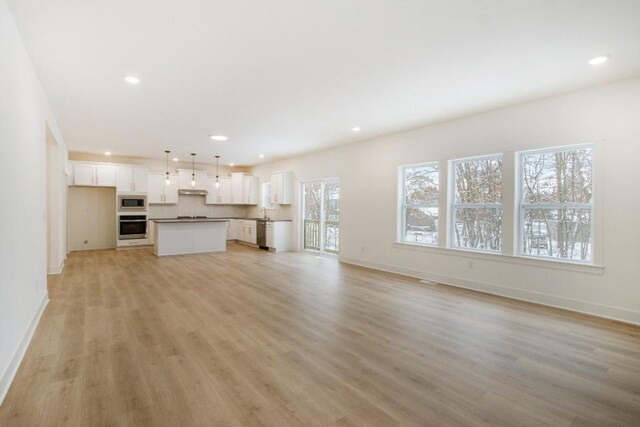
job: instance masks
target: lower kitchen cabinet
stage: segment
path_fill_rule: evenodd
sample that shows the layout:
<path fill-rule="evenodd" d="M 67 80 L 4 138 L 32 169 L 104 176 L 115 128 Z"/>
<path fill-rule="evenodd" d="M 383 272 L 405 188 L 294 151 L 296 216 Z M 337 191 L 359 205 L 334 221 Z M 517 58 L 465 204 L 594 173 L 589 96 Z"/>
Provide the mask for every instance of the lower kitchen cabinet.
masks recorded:
<path fill-rule="evenodd" d="M 291 231 L 292 225 L 291 221 L 269 221 L 266 225 L 266 242 L 268 247 L 277 251 L 291 251 Z"/>
<path fill-rule="evenodd" d="M 246 243 L 257 244 L 257 225 L 255 220 L 238 220 L 238 235 L 237 240 Z"/>
<path fill-rule="evenodd" d="M 234 219 L 230 219 L 227 223 L 227 240 L 238 240 L 238 224 L 239 220 Z"/>

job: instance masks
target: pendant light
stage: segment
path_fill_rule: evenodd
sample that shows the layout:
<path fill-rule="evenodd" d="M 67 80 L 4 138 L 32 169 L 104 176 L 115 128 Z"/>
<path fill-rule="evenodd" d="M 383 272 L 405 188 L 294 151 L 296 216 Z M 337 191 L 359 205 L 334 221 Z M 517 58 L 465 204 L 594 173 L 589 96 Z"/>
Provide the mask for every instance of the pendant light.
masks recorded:
<path fill-rule="evenodd" d="M 169 169 L 169 156 L 170 152 L 169 150 L 165 150 L 166 156 L 166 173 L 165 184 L 170 187 L 171 183 Z"/>
<path fill-rule="evenodd" d="M 191 153 L 192 159 L 192 175 L 191 186 L 194 187 L 195 187 L 196 183 L 195 176 L 195 159 L 196 153 Z"/>
<path fill-rule="evenodd" d="M 215 187 L 218 189 L 220 185 L 219 182 L 219 176 L 218 172 L 219 160 L 220 156 L 218 155 L 215 156 L 216 160 L 216 180 Z"/>

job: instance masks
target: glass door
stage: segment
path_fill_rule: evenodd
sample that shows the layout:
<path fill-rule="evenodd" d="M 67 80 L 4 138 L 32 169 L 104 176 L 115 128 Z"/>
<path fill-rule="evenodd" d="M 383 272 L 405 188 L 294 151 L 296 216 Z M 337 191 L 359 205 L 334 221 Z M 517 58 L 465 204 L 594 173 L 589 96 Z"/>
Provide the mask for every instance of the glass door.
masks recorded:
<path fill-rule="evenodd" d="M 338 253 L 339 247 L 339 183 L 336 179 L 303 183 L 302 189 L 303 195 L 303 233 L 304 249 L 311 250 L 322 252 Z"/>

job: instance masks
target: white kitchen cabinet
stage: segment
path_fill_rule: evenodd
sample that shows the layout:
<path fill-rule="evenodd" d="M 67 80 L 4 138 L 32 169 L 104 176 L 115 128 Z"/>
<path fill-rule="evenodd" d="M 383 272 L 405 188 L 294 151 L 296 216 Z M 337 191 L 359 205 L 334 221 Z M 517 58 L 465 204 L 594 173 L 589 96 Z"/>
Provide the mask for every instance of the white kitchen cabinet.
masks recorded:
<path fill-rule="evenodd" d="M 258 196 L 259 178 L 252 176 L 243 176 L 243 188 L 242 203 L 248 205 L 258 205 Z"/>
<path fill-rule="evenodd" d="M 72 184 L 78 186 L 91 186 L 114 187 L 116 186 L 116 167 L 109 165 L 94 164 L 88 163 L 73 163 L 73 177 Z"/>
<path fill-rule="evenodd" d="M 232 204 L 255 205 L 258 203 L 259 183 L 259 178 L 241 173 L 232 173 L 231 180 L 231 191 L 230 198 Z"/>
<path fill-rule="evenodd" d="M 114 166 L 106 165 L 96 165 L 96 185 L 106 187 L 116 187 L 116 169 Z"/>
<path fill-rule="evenodd" d="M 220 204 L 231 204 L 232 200 L 231 179 L 229 178 L 220 178 Z"/>
<path fill-rule="evenodd" d="M 244 180 L 243 182 L 244 174 L 242 173 L 231 173 L 231 204 L 242 204 L 243 195 L 244 189 Z"/>
<path fill-rule="evenodd" d="M 234 219 L 229 219 L 227 223 L 228 224 L 227 229 L 227 240 L 238 240 L 238 220 Z"/>
<path fill-rule="evenodd" d="M 148 190 L 148 171 L 146 168 L 142 168 L 134 167 L 133 170 L 133 174 L 134 192 L 142 193 L 146 193 Z"/>
<path fill-rule="evenodd" d="M 257 244 L 257 238 L 256 234 L 257 230 L 257 225 L 255 220 L 239 220 L 238 225 L 238 240 L 246 243 Z"/>
<path fill-rule="evenodd" d="M 268 221 L 266 225 L 266 243 L 268 248 L 278 251 L 291 251 L 291 229 L 292 225 L 291 221 Z"/>
<path fill-rule="evenodd" d="M 208 193 L 205 200 L 205 204 L 231 204 L 231 179 L 227 178 L 219 178 L 219 186 L 220 187 L 216 188 L 216 182 L 215 178 L 210 178 L 209 181 Z"/>
<path fill-rule="evenodd" d="M 293 201 L 293 173 L 290 171 L 279 171 L 277 172 L 272 172 L 270 176 L 270 200 L 272 204 L 291 204 Z"/>
<path fill-rule="evenodd" d="M 118 192 L 129 193 L 146 193 L 148 189 L 148 172 L 147 168 L 123 166 L 118 166 L 116 173 L 116 186 Z"/>
<path fill-rule="evenodd" d="M 147 200 L 149 204 L 178 204 L 178 177 L 174 174 L 169 176 L 170 178 L 170 184 L 166 185 L 166 174 L 149 174 L 148 181 L 148 187 Z"/>
<path fill-rule="evenodd" d="M 74 172 L 74 178 L 73 183 L 77 186 L 95 186 L 95 165 L 89 164 L 79 163 L 75 163 L 73 168 Z"/>
<path fill-rule="evenodd" d="M 178 174 L 171 174 L 170 179 L 171 183 L 168 185 L 164 184 L 164 204 L 176 204 L 179 202 L 178 179 Z M 167 177 L 165 175 L 163 178 Z"/>
<path fill-rule="evenodd" d="M 209 180 L 208 175 L 206 171 L 202 171 L 196 170 L 195 172 L 191 170 L 180 169 L 178 172 L 179 178 L 179 189 L 209 190 Z M 195 186 L 191 185 L 192 180 L 195 176 Z"/>
<path fill-rule="evenodd" d="M 215 178 L 209 178 L 208 181 L 207 195 L 205 197 L 205 204 L 218 204 L 220 199 L 220 189 L 215 186 L 216 181 Z"/>

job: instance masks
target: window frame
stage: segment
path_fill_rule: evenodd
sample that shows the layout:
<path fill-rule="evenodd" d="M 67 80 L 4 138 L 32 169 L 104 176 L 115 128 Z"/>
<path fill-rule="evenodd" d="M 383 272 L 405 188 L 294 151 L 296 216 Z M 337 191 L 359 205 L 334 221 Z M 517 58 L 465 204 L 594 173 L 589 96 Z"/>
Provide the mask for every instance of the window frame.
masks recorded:
<path fill-rule="evenodd" d="M 459 250 L 492 254 L 503 254 L 504 250 L 504 185 L 504 166 L 505 158 L 504 153 L 494 153 L 494 154 L 475 156 L 449 160 L 449 178 L 447 184 L 448 185 L 449 203 L 448 233 L 449 241 L 448 248 Z M 501 180 L 501 203 L 456 203 L 456 165 L 463 162 L 474 161 L 489 160 L 492 159 L 502 159 Z M 501 241 L 500 248 L 496 250 L 475 248 L 460 246 L 456 245 L 456 209 L 460 208 L 477 209 L 485 208 L 486 209 L 500 209 L 502 221 L 500 233 L 500 237 Z"/>
<path fill-rule="evenodd" d="M 414 164 L 400 166 L 399 177 L 400 192 L 399 209 L 399 214 L 400 218 L 397 237 L 399 242 L 430 247 L 438 247 L 441 238 L 440 221 L 438 221 L 437 236 L 436 243 L 430 243 L 412 242 L 405 239 L 406 221 L 406 216 L 407 208 L 434 208 L 438 209 L 438 216 L 439 218 L 442 210 L 440 203 L 440 197 L 436 203 L 420 204 L 407 204 L 406 183 L 406 170 L 424 167 L 435 167 L 438 174 L 438 195 L 441 191 L 440 164 L 438 160 L 429 162 Z"/>
<path fill-rule="evenodd" d="M 517 227 L 517 248 L 514 252 L 515 256 L 520 257 L 546 260 L 550 261 L 570 263 L 576 263 L 586 265 L 595 265 L 595 223 L 596 225 L 595 215 L 596 211 L 594 202 L 596 197 L 595 190 L 596 185 L 595 146 L 593 143 L 587 143 L 520 151 L 517 152 L 516 189 Z M 590 203 L 525 203 L 523 187 L 524 185 L 524 156 L 546 153 L 552 153 L 572 151 L 582 149 L 590 149 L 592 162 L 591 167 L 591 187 L 592 195 Z M 586 260 L 523 253 L 524 241 L 525 208 L 532 209 L 589 209 L 591 213 L 590 235 L 591 243 L 590 257 Z"/>
<path fill-rule="evenodd" d="M 276 209 L 276 208 L 275 204 L 271 203 L 270 193 L 271 191 L 271 183 L 269 181 L 261 183 L 261 190 L 260 195 L 261 201 L 260 206 L 261 204 L 261 209 L 267 210 L 271 210 Z M 268 187 L 269 191 L 265 193 L 265 187 Z M 266 205 L 265 203 L 266 200 Z"/>

